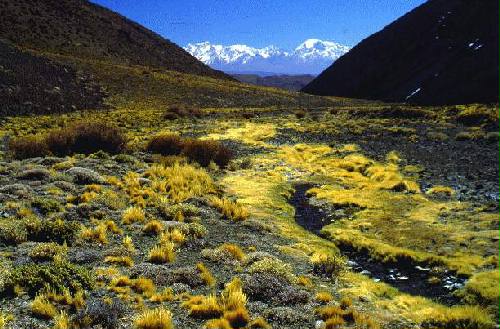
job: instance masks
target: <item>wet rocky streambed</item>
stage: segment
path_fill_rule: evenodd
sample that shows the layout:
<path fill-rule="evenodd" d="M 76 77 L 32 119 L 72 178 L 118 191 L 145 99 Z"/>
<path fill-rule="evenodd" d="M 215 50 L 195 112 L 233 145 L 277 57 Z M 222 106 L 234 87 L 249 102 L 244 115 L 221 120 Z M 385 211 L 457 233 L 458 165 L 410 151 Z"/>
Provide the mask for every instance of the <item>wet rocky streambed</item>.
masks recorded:
<path fill-rule="evenodd" d="M 351 246 L 343 245 L 338 245 L 342 254 L 348 259 L 347 263 L 353 271 L 369 276 L 376 282 L 384 282 L 406 293 L 430 298 L 444 304 L 454 305 L 460 302 L 459 298 L 455 296 L 454 292 L 465 284 L 466 279 L 458 276 L 452 272 L 444 270 L 436 271 L 432 266 L 407 260 L 395 262 L 385 263 L 372 259 L 367 251 L 359 251 Z M 326 206 L 312 204 L 306 192 L 315 185 L 308 183 L 299 183 L 294 186 L 295 192 L 288 201 L 295 209 L 295 219 L 298 224 L 317 235 L 321 235 L 321 229 L 336 220 L 343 218 L 351 218 L 360 208 L 331 209 Z"/>

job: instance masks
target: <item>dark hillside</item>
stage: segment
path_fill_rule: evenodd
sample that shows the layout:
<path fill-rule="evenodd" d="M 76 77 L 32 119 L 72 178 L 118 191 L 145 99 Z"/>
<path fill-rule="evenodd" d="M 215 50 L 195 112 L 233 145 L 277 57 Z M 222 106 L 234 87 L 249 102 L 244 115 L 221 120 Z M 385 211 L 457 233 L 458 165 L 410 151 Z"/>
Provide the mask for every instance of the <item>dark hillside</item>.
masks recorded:
<path fill-rule="evenodd" d="M 93 81 L 90 75 L 79 72 L 68 66 L 59 64 L 48 59 L 23 52 L 7 44 L 0 41 L 0 116 L 12 115 L 60 113 L 84 109 L 94 109 L 103 107 L 104 93 L 99 85 Z"/>
<path fill-rule="evenodd" d="M 430 105 L 473 103 L 493 103 L 498 101 L 498 23 L 498 1 L 494 0 L 471 1 L 465 0 L 430 0 L 361 42 L 348 53 L 339 59 L 302 90 L 315 95 L 328 95 Z"/>
<path fill-rule="evenodd" d="M 226 79 L 232 79 L 220 71 L 213 70 L 190 55 L 180 47 L 145 28 L 112 11 L 84 0 L 1 0 L 0 5 L 0 37 L 22 47 L 66 55 L 111 62 L 124 65 L 139 65 L 171 70 L 187 73 Z"/>

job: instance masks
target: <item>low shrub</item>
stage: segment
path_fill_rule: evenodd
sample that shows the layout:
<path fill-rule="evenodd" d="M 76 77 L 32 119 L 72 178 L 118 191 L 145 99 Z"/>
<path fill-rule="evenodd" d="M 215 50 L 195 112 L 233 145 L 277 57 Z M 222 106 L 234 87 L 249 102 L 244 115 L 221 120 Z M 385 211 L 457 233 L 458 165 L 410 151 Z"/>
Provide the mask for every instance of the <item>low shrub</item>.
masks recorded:
<path fill-rule="evenodd" d="M 176 156 L 181 155 L 186 157 L 190 160 L 199 163 L 201 166 L 206 167 L 212 162 L 223 168 L 227 166 L 230 161 L 233 157 L 232 151 L 227 147 L 217 141 L 208 140 L 184 139 L 174 134 L 159 134 L 151 139 L 146 146 L 146 151 L 156 154 L 160 154 L 164 156 Z"/>
<path fill-rule="evenodd" d="M 71 245 L 75 239 L 81 227 L 80 223 L 73 221 L 67 221 L 60 219 L 40 221 L 39 219 L 33 218 L 27 218 L 24 222 L 28 235 L 28 240 L 42 242 L 55 242 L 59 244 L 67 243 L 67 244 Z"/>
<path fill-rule="evenodd" d="M 44 289 L 60 293 L 67 291 L 74 293 L 81 290 L 89 290 L 93 288 L 95 280 L 92 272 L 85 268 L 65 261 L 57 262 L 39 264 L 28 264 L 19 266 L 10 271 L 5 279 L 5 287 L 8 292 L 12 293 L 16 287 L 20 287 L 33 296 L 41 290 Z"/>
<path fill-rule="evenodd" d="M 113 329 L 118 327 L 119 317 L 120 319 L 126 310 L 125 304 L 118 299 L 114 299 L 107 301 L 93 296 L 86 300 L 85 308 L 78 312 L 75 317 L 75 323 L 81 325 L 81 327 L 85 327 L 95 325 L 99 325 L 106 329 Z"/>
<path fill-rule="evenodd" d="M 460 112 L 457 114 L 456 121 L 466 126 L 475 126 L 485 124 L 494 125 L 498 125 L 498 110 L 494 107 L 489 107 L 481 105 L 474 104 L 472 105 L 468 105 L 458 106 Z"/>
<path fill-rule="evenodd" d="M 63 255 L 67 253 L 67 248 L 58 244 L 53 242 L 43 243 L 38 244 L 30 250 L 29 255 L 31 259 L 38 261 L 52 261 L 55 257 L 59 255 Z"/>
<path fill-rule="evenodd" d="M 63 210 L 63 208 L 60 203 L 56 200 L 48 198 L 36 198 L 31 202 L 31 206 L 37 209 L 42 215 L 46 215 L 50 213 L 57 212 L 59 212 Z"/>
<path fill-rule="evenodd" d="M 51 131 L 46 138 L 46 142 L 49 149 L 54 155 L 62 156 L 76 153 L 87 154 L 103 151 L 112 154 L 120 153 L 124 149 L 126 142 L 126 138 L 119 128 L 109 124 L 96 122 L 80 122 L 59 130 Z"/>
<path fill-rule="evenodd" d="M 180 136 L 173 134 L 159 134 L 154 137 L 150 140 L 146 146 L 146 150 L 154 154 L 160 154 L 166 156 L 179 155 L 182 151 L 184 146 L 184 142 Z"/>
<path fill-rule="evenodd" d="M 181 104 L 177 104 L 171 106 L 167 108 L 163 115 L 163 119 L 168 120 L 174 120 L 180 118 L 199 118 L 203 115 L 200 109 L 195 107 Z"/>
<path fill-rule="evenodd" d="M 121 153 L 126 146 L 127 139 L 123 132 L 118 128 L 109 124 L 97 122 L 79 122 L 60 129 L 53 130 L 44 136 L 31 136 L 15 138 L 9 142 L 9 152 L 13 158 L 20 159 L 50 155 L 63 156 L 79 153 L 84 154 L 90 154 L 102 151 L 112 154 Z"/>
<path fill-rule="evenodd" d="M 0 221 L 0 244 L 7 245 L 17 245 L 27 241 L 28 239 L 28 234 L 23 222 L 18 220 L 13 220 L 8 218 Z"/>
<path fill-rule="evenodd" d="M 43 137 L 39 136 L 27 136 L 25 137 L 20 137 L 11 139 L 8 145 L 8 149 L 11 156 L 16 159 L 22 159 L 47 156 L 50 152 L 46 143 Z"/>
<path fill-rule="evenodd" d="M 309 293 L 305 290 L 289 282 L 284 278 L 269 272 L 260 272 L 249 275 L 243 276 L 243 292 L 253 301 L 261 301 L 268 304 L 281 305 L 294 305 L 307 303 L 310 298 Z"/>
<path fill-rule="evenodd" d="M 186 142 L 182 152 L 187 158 L 200 164 L 201 166 L 206 167 L 212 162 L 213 162 L 222 168 L 226 167 L 233 156 L 232 151 L 217 141 L 203 140 L 205 141 L 192 139 Z"/>
<path fill-rule="evenodd" d="M 299 110 L 295 112 L 295 115 L 297 119 L 301 119 L 305 118 L 306 114 L 307 113 L 303 110 Z"/>

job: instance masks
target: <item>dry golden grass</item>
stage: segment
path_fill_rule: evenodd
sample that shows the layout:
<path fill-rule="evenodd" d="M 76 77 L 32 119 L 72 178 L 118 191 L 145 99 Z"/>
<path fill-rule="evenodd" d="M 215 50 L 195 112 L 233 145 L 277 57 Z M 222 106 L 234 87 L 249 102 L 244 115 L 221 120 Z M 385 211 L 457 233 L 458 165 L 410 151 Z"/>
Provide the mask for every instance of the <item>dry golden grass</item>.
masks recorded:
<path fill-rule="evenodd" d="M 219 249 L 227 252 L 235 259 L 239 261 L 243 261 L 246 257 L 246 255 L 244 251 L 237 245 L 235 244 L 225 243 L 218 247 Z"/>
<path fill-rule="evenodd" d="M 214 295 L 211 295 L 207 297 L 203 296 L 200 300 L 197 300 L 197 303 L 189 306 L 189 315 L 196 318 L 207 319 L 211 319 L 220 317 L 223 313 L 223 309 Z"/>
<path fill-rule="evenodd" d="M 172 321 L 172 314 L 167 308 L 159 307 L 161 308 L 149 309 L 145 310 L 136 317 L 134 321 L 135 328 L 140 329 L 173 329 L 174 327 Z"/>
<path fill-rule="evenodd" d="M 213 197 L 211 200 L 211 205 L 220 211 L 226 219 L 229 219 L 235 221 L 244 221 L 249 217 L 249 213 L 247 209 L 243 206 L 237 203 L 226 198 L 222 198 Z"/>
<path fill-rule="evenodd" d="M 145 219 L 145 213 L 143 209 L 142 208 L 133 206 L 128 208 L 123 212 L 122 217 L 122 223 L 125 224 L 131 224 L 137 222 L 143 222 Z"/>
<path fill-rule="evenodd" d="M 107 256 L 104 260 L 105 263 L 107 263 L 124 266 L 128 267 L 132 267 L 134 264 L 134 262 L 132 258 L 128 256 Z"/>
<path fill-rule="evenodd" d="M 61 311 L 61 312 L 57 314 L 54 318 L 54 324 L 53 329 L 71 329 L 72 327 L 69 316 L 68 315 L 65 311 Z"/>
<path fill-rule="evenodd" d="M 143 230 L 144 233 L 149 234 L 157 235 L 164 231 L 164 226 L 160 221 L 156 220 L 151 220 L 144 225 Z"/>
<path fill-rule="evenodd" d="M 223 316 L 230 324 L 232 328 L 241 328 L 246 327 L 246 326 L 250 321 L 250 316 L 245 308 L 240 307 L 234 310 L 224 312 Z"/>
<path fill-rule="evenodd" d="M 315 300 L 319 302 L 320 303 L 328 303 L 333 300 L 333 297 L 330 292 L 322 291 L 315 294 Z"/>
<path fill-rule="evenodd" d="M 35 316 L 46 319 L 51 319 L 55 317 L 57 313 L 57 308 L 48 300 L 47 296 L 43 295 L 37 295 L 31 304 L 31 311 Z"/>
<path fill-rule="evenodd" d="M 166 242 L 158 245 L 154 247 L 149 251 L 148 258 L 150 262 L 158 264 L 170 263 L 174 261 L 176 257 L 175 250 L 175 244 L 172 242 Z"/>
<path fill-rule="evenodd" d="M 206 329 L 233 329 L 233 328 L 229 322 L 229 321 L 224 318 L 219 318 L 221 319 L 214 319 L 207 321 L 203 328 Z"/>
<path fill-rule="evenodd" d="M 216 279 L 204 264 L 200 262 L 201 263 L 197 263 L 196 267 L 199 272 L 200 272 L 200 276 L 203 281 L 206 285 L 210 287 L 214 287 L 216 283 Z"/>
<path fill-rule="evenodd" d="M 161 292 L 153 294 L 149 299 L 151 302 L 160 303 L 167 301 L 171 301 L 175 299 L 175 296 L 173 290 L 170 288 L 166 288 L 161 291 Z"/>

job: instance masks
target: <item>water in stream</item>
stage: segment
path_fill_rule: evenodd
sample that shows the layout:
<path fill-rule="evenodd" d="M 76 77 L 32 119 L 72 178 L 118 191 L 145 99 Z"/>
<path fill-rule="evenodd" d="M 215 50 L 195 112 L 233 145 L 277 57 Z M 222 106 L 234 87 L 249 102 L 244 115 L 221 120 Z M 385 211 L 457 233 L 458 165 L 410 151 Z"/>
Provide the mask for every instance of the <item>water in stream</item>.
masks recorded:
<path fill-rule="evenodd" d="M 433 299 L 442 303 L 452 305 L 461 301 L 452 293 L 464 285 L 466 279 L 458 276 L 449 271 L 442 271 L 435 273 L 430 265 L 407 261 L 402 261 L 390 263 L 383 263 L 372 259 L 367 252 L 357 250 L 349 246 L 338 245 L 342 254 L 348 258 L 348 265 L 355 271 L 367 275 L 375 281 L 381 281 L 391 285 L 403 292 Z M 289 202 L 295 209 L 295 219 L 298 224 L 315 234 L 320 235 L 322 227 L 331 223 L 337 219 L 351 217 L 357 209 L 343 210 L 339 213 L 335 210 L 312 205 L 305 192 L 315 186 L 309 183 L 295 184 L 295 191 Z M 437 283 L 429 283 L 431 276 L 439 279 Z"/>

